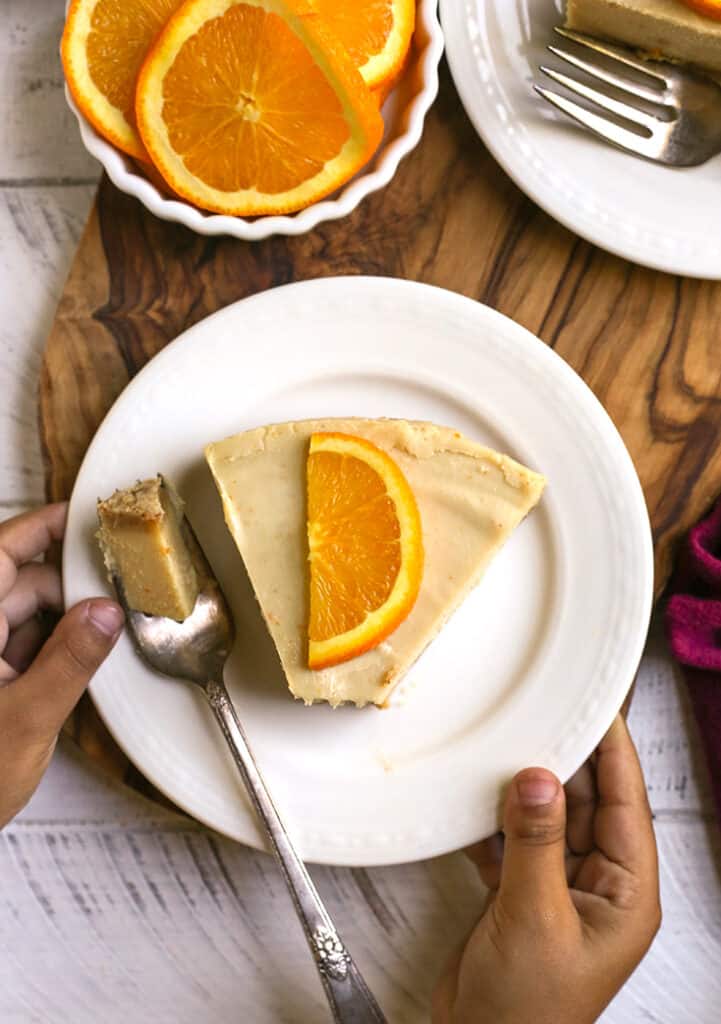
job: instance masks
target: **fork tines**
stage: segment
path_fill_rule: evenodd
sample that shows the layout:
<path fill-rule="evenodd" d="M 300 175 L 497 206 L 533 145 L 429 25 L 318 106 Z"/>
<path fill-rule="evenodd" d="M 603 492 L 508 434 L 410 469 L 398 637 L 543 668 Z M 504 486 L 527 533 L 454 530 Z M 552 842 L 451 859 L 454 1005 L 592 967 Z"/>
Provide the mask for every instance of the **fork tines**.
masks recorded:
<path fill-rule="evenodd" d="M 555 82 L 604 112 L 633 125 L 636 130 L 624 127 L 600 113 L 596 113 L 555 91 L 534 85 L 537 92 L 551 104 L 587 128 L 616 145 L 652 159 L 660 159 L 667 140 L 668 120 L 663 120 L 646 110 L 623 101 L 548 66 L 542 66 L 541 71 Z M 585 59 L 557 46 L 547 47 L 555 56 L 592 78 L 646 104 L 675 108 L 671 84 L 658 63 L 643 61 L 630 51 L 557 26 L 556 32 L 564 38 L 618 66 L 618 72 L 592 59 Z M 643 84 L 630 75 L 623 73 L 622 68 L 628 68 L 646 78 L 649 84 Z"/>

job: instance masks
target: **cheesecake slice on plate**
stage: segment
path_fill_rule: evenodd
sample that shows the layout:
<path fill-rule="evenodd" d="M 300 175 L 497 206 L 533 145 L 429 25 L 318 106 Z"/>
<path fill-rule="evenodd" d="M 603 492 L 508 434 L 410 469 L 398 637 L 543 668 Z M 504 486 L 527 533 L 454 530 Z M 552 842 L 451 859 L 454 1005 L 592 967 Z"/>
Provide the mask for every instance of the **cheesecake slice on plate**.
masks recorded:
<path fill-rule="evenodd" d="M 309 704 L 324 700 L 334 706 L 344 703 L 384 705 L 400 680 L 478 582 L 493 557 L 542 496 L 545 478 L 511 459 L 466 438 L 454 430 L 426 423 L 397 420 L 328 419 L 287 423 L 250 430 L 208 446 L 205 454 L 222 500 L 226 522 L 243 559 L 263 615 L 276 646 L 292 694 Z M 376 646 L 345 661 L 318 669 L 309 668 L 309 545 L 307 525 L 306 470 L 311 439 L 319 435 L 363 439 L 394 461 L 414 495 L 422 526 L 423 561 L 422 580 L 411 609 L 400 624 Z"/>
<path fill-rule="evenodd" d="M 698 66 L 714 72 L 721 72 L 721 21 L 693 10 L 680 0 L 567 0 L 567 12 L 566 27 L 581 33 L 622 43 L 635 48 L 657 59 L 666 58 Z"/>

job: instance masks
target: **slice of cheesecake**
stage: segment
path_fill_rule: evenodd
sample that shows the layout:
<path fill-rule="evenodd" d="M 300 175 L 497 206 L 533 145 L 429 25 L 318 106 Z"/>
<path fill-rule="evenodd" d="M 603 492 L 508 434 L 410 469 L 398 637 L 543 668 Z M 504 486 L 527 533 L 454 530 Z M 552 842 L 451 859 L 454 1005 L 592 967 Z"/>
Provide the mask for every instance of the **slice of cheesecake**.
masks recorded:
<path fill-rule="evenodd" d="M 221 496 L 226 522 L 241 554 L 269 630 L 273 638 L 292 693 L 306 702 L 326 701 L 335 706 L 344 703 L 384 705 L 396 685 L 479 580 L 492 557 L 538 501 L 545 485 L 544 478 L 509 458 L 472 441 L 450 429 L 426 423 L 397 420 L 331 419 L 287 423 L 247 431 L 206 447 L 206 457 Z M 411 613 L 382 644 L 352 660 L 315 672 L 308 669 L 308 545 L 306 529 L 306 463 L 312 433 L 342 433 L 365 438 L 395 459 L 414 493 L 422 523 L 425 564 L 419 594 Z"/>
<path fill-rule="evenodd" d="M 567 27 L 579 32 L 619 42 L 636 48 L 655 57 L 664 57 L 699 66 L 715 72 L 721 72 L 721 22 L 696 12 L 677 0 L 567 0 Z"/>
<path fill-rule="evenodd" d="M 129 607 L 149 615 L 160 616 L 182 621 L 192 613 L 200 586 L 183 534 L 183 503 L 170 484 L 159 476 L 115 492 L 110 498 L 98 502 L 97 510 L 100 527 L 97 536 L 109 576 L 120 576 Z"/>

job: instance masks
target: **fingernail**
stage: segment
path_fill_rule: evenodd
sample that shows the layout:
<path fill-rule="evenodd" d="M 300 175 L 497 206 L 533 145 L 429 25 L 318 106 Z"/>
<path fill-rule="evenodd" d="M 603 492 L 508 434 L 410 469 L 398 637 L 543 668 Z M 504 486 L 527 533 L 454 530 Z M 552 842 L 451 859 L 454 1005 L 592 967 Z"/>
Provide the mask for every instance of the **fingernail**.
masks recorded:
<path fill-rule="evenodd" d="M 124 615 L 120 606 L 110 601 L 98 600 L 90 603 L 88 609 L 88 617 L 99 631 L 108 636 L 113 637 L 120 631 L 124 622 Z"/>
<path fill-rule="evenodd" d="M 559 790 L 559 784 L 557 780 L 546 773 L 542 775 L 528 775 L 518 780 L 517 785 L 518 798 L 521 805 L 529 808 L 547 805 L 553 802 Z"/>

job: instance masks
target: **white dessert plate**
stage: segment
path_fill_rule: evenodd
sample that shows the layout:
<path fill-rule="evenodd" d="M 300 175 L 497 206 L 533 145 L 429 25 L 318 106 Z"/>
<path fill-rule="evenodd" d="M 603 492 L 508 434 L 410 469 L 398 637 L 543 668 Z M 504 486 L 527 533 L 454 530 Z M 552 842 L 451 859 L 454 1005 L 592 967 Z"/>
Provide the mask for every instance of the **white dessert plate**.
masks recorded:
<path fill-rule="evenodd" d="M 263 770 L 305 859 L 358 866 L 425 859 L 463 846 L 496 830 L 501 789 L 520 767 L 543 763 L 566 780 L 589 755 L 621 706 L 640 660 L 651 609 L 653 558 L 647 510 L 633 464 L 609 417 L 581 379 L 537 338 L 496 312 L 450 292 L 393 279 L 337 278 L 286 286 L 239 302 L 198 324 L 160 353 L 127 387 L 105 419 L 85 457 L 72 498 L 63 562 L 67 604 L 109 590 L 94 539 L 96 498 L 161 470 L 187 499 L 188 513 L 232 606 L 239 636 L 225 678 Z M 550 483 L 540 505 L 514 534 L 476 590 L 413 669 L 388 710 L 302 706 L 291 698 L 239 557 L 223 522 L 220 503 L 202 456 L 204 443 L 253 426 L 290 419 L 336 416 L 421 418 L 448 424 L 545 472 Z M 178 805 L 213 828 L 255 847 L 264 843 L 226 747 L 200 693 L 145 668 L 125 635 L 92 684 L 91 693 L 106 724 L 138 768 Z"/>
<path fill-rule="evenodd" d="M 467 113 L 489 150 L 517 185 L 555 219 L 594 244 L 641 265 L 685 276 L 721 279 L 721 157 L 697 168 L 675 169 L 649 163 L 614 148 L 559 114 L 533 92 L 533 82 L 547 81 L 538 69 L 541 63 L 562 66 L 545 48 L 554 40 L 553 26 L 563 24 L 563 0 L 441 0 L 441 14 L 450 69 Z"/>

